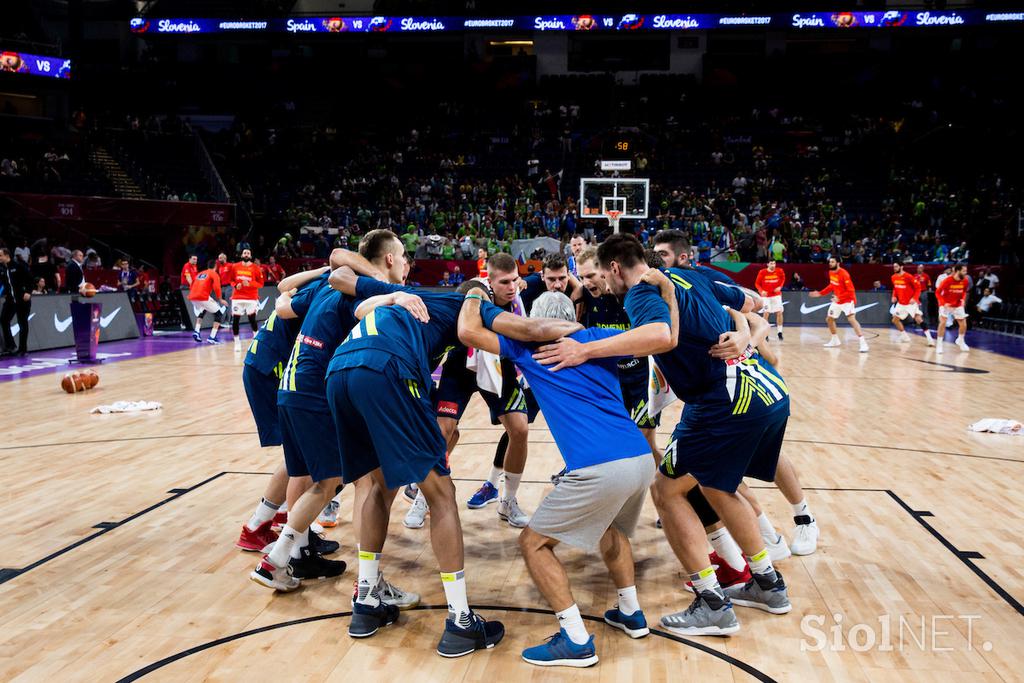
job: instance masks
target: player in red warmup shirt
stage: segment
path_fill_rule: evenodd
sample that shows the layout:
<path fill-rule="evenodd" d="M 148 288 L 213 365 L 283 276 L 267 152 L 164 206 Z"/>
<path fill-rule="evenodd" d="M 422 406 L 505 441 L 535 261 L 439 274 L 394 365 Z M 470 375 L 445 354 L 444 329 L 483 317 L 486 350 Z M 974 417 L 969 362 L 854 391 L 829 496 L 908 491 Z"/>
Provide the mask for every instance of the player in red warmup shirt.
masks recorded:
<path fill-rule="evenodd" d="M 775 260 L 769 260 L 766 268 L 759 271 L 756 277 L 755 286 L 765 303 L 764 318 L 767 322 L 771 313 L 776 314 L 776 324 L 778 340 L 783 341 L 783 322 L 784 310 L 781 293 L 784 284 L 786 280 L 786 276 L 783 270 L 777 267 Z"/>
<path fill-rule="evenodd" d="M 232 298 L 232 284 L 234 281 L 233 265 L 227 261 L 227 255 L 221 252 L 218 256 L 216 268 L 221 284 L 220 294 L 222 299 L 229 300 Z"/>
<path fill-rule="evenodd" d="M 930 331 L 924 323 L 918 300 L 920 293 L 918 278 L 906 272 L 901 263 L 893 263 L 893 269 L 894 273 L 891 279 L 893 287 L 892 306 L 892 321 L 900 333 L 899 342 L 910 342 L 911 340 L 903 325 L 902 320 L 911 317 L 924 333 L 929 346 L 934 346 Z"/>
<path fill-rule="evenodd" d="M 936 337 L 936 354 L 943 354 L 943 342 L 948 316 L 952 315 L 957 322 L 959 329 L 959 333 L 955 343 L 963 352 L 970 351 L 965 341 L 966 325 L 967 314 L 965 310 L 968 292 L 967 267 L 964 263 L 954 266 L 952 275 L 943 279 L 936 290 L 939 307 L 938 326 Z"/>
<path fill-rule="evenodd" d="M 928 299 L 927 294 L 932 290 L 932 279 L 927 273 L 923 264 L 917 265 L 917 271 L 914 275 L 919 290 L 918 299 L 919 306 L 923 317 L 927 317 L 928 311 Z"/>
<path fill-rule="evenodd" d="M 192 255 L 182 269 L 180 281 L 181 288 L 191 288 L 198 274 L 197 260 L 198 262 L 197 256 Z"/>
<path fill-rule="evenodd" d="M 841 313 L 846 315 L 847 319 L 859 340 L 860 352 L 867 353 L 869 349 L 860 326 L 855 316 L 856 296 L 854 286 L 848 272 L 840 266 L 839 260 L 835 258 L 829 258 L 829 285 L 821 291 L 809 293 L 810 297 L 817 298 L 828 294 L 832 294 L 832 302 L 828 309 L 826 320 L 832 337 L 825 347 L 840 347 L 841 342 L 837 334 L 836 320 Z"/>
<path fill-rule="evenodd" d="M 192 338 L 197 342 L 202 342 L 200 331 L 203 317 L 209 312 L 214 314 L 214 325 L 206 342 L 213 344 L 220 344 L 216 338 L 222 319 L 222 310 L 226 305 L 226 301 L 220 297 L 221 287 L 221 282 L 216 270 L 216 262 L 210 260 L 207 269 L 198 273 L 190 288 L 189 299 L 192 304 L 196 320 Z"/>
<path fill-rule="evenodd" d="M 247 316 L 254 338 L 257 330 L 256 316 L 258 307 L 259 288 L 263 286 L 264 278 L 262 269 L 252 261 L 251 249 L 243 249 L 241 256 L 242 261 L 231 265 L 234 290 L 231 300 L 232 316 L 232 328 L 235 350 L 241 352 L 241 346 L 239 334 L 240 321 L 242 314 Z"/>

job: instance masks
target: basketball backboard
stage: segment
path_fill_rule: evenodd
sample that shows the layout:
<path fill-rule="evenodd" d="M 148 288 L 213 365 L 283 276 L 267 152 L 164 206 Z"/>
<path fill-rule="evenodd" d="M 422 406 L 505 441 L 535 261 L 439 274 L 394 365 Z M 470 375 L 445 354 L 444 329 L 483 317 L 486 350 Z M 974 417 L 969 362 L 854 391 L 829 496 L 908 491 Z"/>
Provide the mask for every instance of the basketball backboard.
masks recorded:
<path fill-rule="evenodd" d="M 580 219 L 610 218 L 609 212 L 619 212 L 615 222 L 621 219 L 642 219 L 648 217 L 649 187 L 649 179 L 643 178 L 580 178 Z"/>

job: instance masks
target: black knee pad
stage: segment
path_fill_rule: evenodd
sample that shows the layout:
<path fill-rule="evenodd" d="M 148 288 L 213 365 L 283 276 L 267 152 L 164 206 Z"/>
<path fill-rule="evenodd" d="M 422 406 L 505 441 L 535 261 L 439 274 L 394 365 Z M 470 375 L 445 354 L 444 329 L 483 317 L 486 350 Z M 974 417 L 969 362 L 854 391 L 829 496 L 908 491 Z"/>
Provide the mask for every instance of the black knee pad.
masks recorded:
<path fill-rule="evenodd" d="M 203 319 L 207 312 L 206 310 L 201 310 L 203 311 L 200 311 L 197 317 L 197 321 Z"/>
<path fill-rule="evenodd" d="M 720 521 L 719 516 L 711 506 L 702 492 L 699 485 L 692 488 L 686 495 L 687 500 L 694 509 L 704 527 L 712 526 Z"/>
<path fill-rule="evenodd" d="M 252 330 L 252 331 L 256 332 L 257 328 L 256 314 L 249 314 L 247 317 Z"/>
<path fill-rule="evenodd" d="M 221 323 L 223 319 L 223 315 L 221 311 L 218 310 L 214 315 L 214 321 L 217 323 Z"/>
<path fill-rule="evenodd" d="M 509 444 L 509 437 L 507 432 L 503 432 L 496 448 L 495 454 L 493 462 L 493 466 L 499 468 L 503 468 L 505 455 Z"/>

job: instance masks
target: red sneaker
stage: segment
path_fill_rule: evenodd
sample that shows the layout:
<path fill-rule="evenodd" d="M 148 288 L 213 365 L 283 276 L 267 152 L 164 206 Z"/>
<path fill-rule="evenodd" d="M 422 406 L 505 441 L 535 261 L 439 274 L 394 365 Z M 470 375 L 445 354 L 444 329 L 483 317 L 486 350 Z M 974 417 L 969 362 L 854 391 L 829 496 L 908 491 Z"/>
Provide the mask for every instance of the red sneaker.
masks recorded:
<path fill-rule="evenodd" d="M 269 520 L 258 527 L 255 531 L 250 531 L 244 524 L 239 538 L 235 546 L 245 551 L 258 552 L 264 552 L 266 547 L 278 539 L 278 534 L 271 530 L 272 521 Z"/>
<path fill-rule="evenodd" d="M 749 567 L 745 561 L 743 571 L 736 571 L 713 550 L 709 555 L 709 560 L 715 571 L 717 580 L 723 589 L 731 586 L 744 584 L 752 579 Z M 686 585 L 692 589 L 692 582 L 687 580 Z"/>
<path fill-rule="evenodd" d="M 288 519 L 288 514 L 286 510 L 282 512 L 277 512 L 271 521 L 272 527 L 274 530 L 278 530 L 286 524 Z"/>
<path fill-rule="evenodd" d="M 744 584 L 753 578 L 748 565 L 745 561 L 742 571 L 738 571 L 734 569 L 715 552 L 714 551 L 708 556 L 713 566 L 715 566 L 716 576 L 720 584 L 723 588 L 727 588 L 731 586 Z"/>

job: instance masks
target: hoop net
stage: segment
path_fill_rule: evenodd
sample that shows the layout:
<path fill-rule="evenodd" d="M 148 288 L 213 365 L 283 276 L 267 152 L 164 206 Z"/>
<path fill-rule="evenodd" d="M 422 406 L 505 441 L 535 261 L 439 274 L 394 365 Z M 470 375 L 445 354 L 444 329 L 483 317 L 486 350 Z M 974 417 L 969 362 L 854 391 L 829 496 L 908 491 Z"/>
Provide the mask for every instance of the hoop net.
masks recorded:
<path fill-rule="evenodd" d="M 612 229 L 613 233 L 618 231 L 621 212 L 616 210 L 608 210 L 607 214 L 610 226 Z"/>

